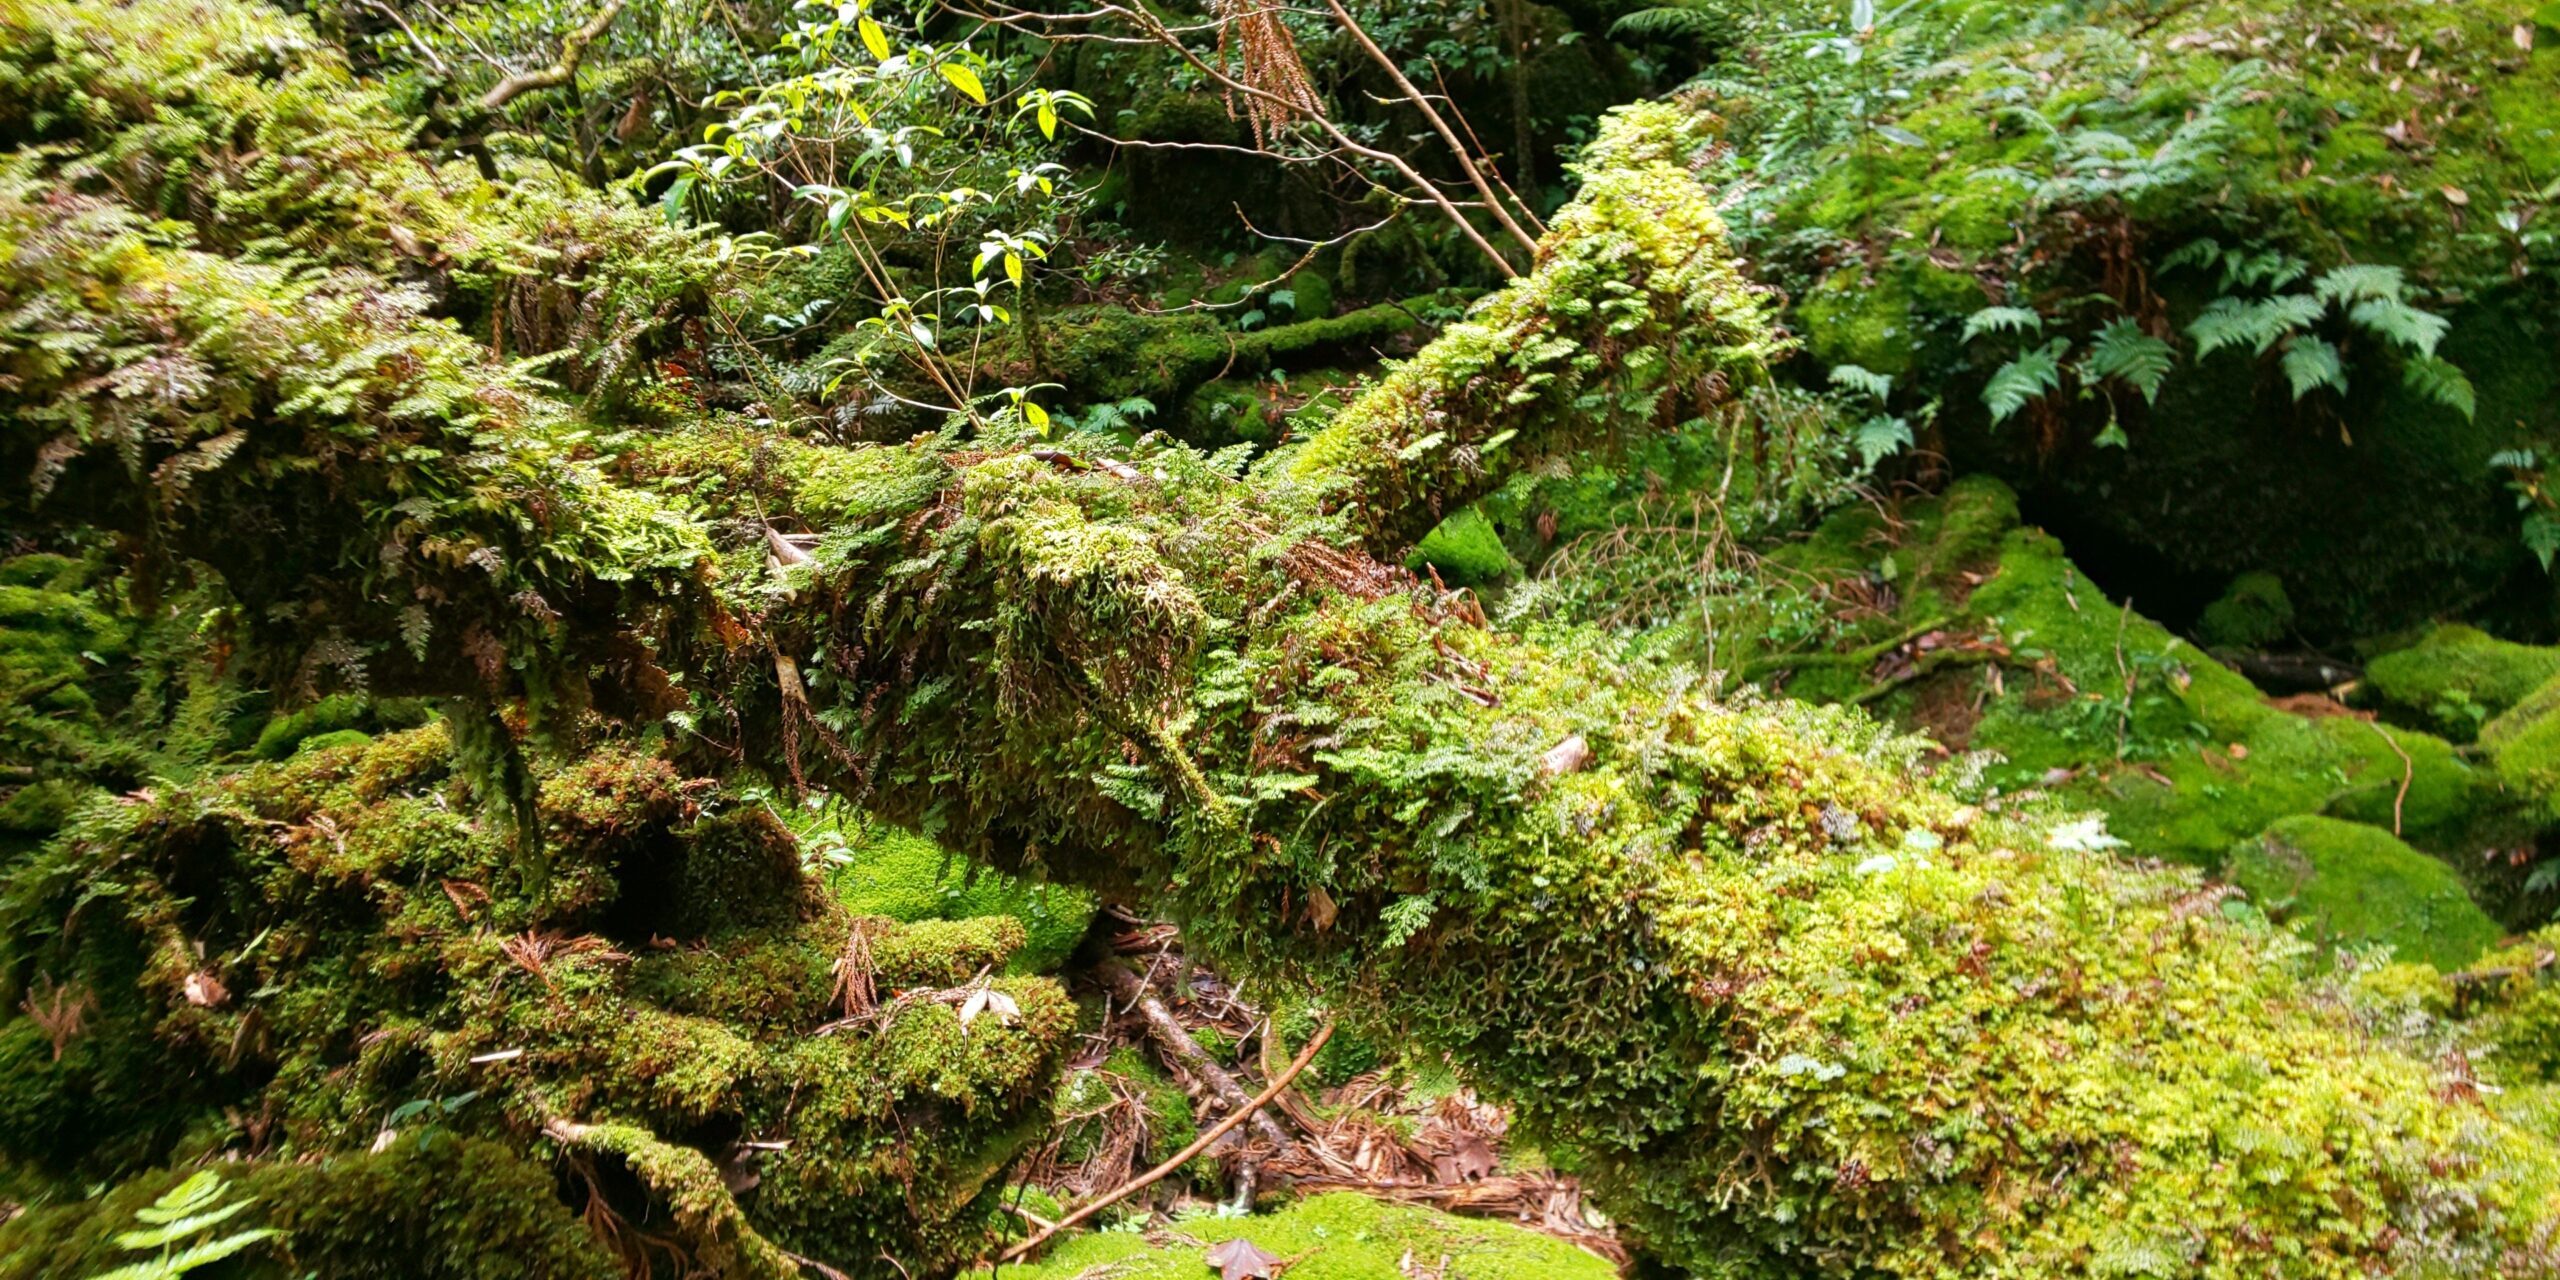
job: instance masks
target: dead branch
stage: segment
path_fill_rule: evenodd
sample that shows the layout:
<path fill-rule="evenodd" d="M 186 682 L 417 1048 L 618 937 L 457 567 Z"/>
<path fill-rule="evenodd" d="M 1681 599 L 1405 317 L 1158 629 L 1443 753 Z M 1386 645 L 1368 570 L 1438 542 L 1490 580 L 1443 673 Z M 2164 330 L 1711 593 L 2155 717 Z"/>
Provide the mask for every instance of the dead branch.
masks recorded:
<path fill-rule="evenodd" d="M 1099 966 L 1099 975 L 1117 1001 L 1141 1015 L 1152 1042 L 1176 1075 L 1195 1080 L 1231 1114 L 1248 1107 L 1248 1095 L 1233 1075 L 1204 1052 L 1142 977 L 1116 962 Z M 1256 1109 L 1251 1112 L 1253 1133 L 1276 1147 L 1287 1148 L 1293 1140 L 1266 1112 Z"/>
<path fill-rule="evenodd" d="M 1163 1163 L 1060 1219 L 1055 1225 L 1037 1232 L 1001 1254 L 1001 1262 L 1019 1261 L 1062 1230 L 1075 1225 L 1174 1172 L 1281 1093 L 1302 1072 L 1331 1037 L 1336 1026 L 1330 1020 L 1320 1027 L 1290 1064 L 1242 1109 L 1231 1113 Z"/>

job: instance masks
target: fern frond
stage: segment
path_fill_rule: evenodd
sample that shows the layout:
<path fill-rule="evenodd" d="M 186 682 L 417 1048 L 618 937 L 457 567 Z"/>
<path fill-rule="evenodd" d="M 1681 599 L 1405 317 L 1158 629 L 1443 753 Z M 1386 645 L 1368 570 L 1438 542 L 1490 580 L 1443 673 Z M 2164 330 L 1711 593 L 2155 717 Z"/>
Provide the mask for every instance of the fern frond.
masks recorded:
<path fill-rule="evenodd" d="M 2106 326 L 2096 336 L 2081 366 L 2085 379 L 2090 380 L 2117 377 L 2141 393 L 2148 403 L 2156 403 L 2157 392 L 2174 361 L 2174 352 L 2166 341 L 2145 333 L 2130 319 L 2119 319 Z"/>
<path fill-rule="evenodd" d="M 2358 326 L 2431 358 L 2451 323 L 2443 317 L 2410 305 L 2396 298 L 2376 297 L 2357 302 L 2349 312 L 2349 319 Z"/>
<path fill-rule="evenodd" d="M 2325 309 L 2316 297 L 2306 294 L 2291 294 L 2247 301 L 2227 296 L 2214 299 L 2186 330 L 2197 343 L 2198 360 L 2225 346 L 2248 346 L 2261 355 L 2279 340 L 2317 320 Z"/>
<path fill-rule="evenodd" d="M 2024 353 L 1995 372 L 1984 387 L 1982 398 L 1995 424 L 2006 420 L 2037 398 L 2058 389 L 2060 382 L 2060 359 L 2069 346 L 2068 339 L 2056 338 L 2042 347 Z"/>
<path fill-rule="evenodd" d="M 1890 396 L 1893 380 L 1890 375 L 1879 373 L 1854 364 L 1843 364 L 1832 367 L 1827 377 L 1832 385 L 1860 391 L 1882 402 Z"/>
<path fill-rule="evenodd" d="M 1967 318 L 1961 339 L 1968 343 L 1986 332 L 2041 333 L 2045 324 L 2042 317 L 2030 309 L 2011 306 L 1992 306 L 1974 312 Z"/>
<path fill-rule="evenodd" d="M 1699 8 L 1672 6 L 1638 9 L 1619 18 L 1608 29 L 1612 40 L 1635 41 L 1679 39 L 1708 40 L 1727 34 L 1731 28 L 1731 21 L 1722 13 Z"/>
<path fill-rule="evenodd" d="M 2297 334 L 2287 341 L 2282 365 L 2291 386 L 2294 399 L 2298 401 L 2314 389 L 2326 386 L 2344 395 L 2347 385 L 2342 358 L 2337 348 L 2323 339 L 2307 334 Z"/>
<path fill-rule="evenodd" d="M 2430 354 L 2408 359 L 2403 365 L 2403 380 L 2405 385 L 2439 404 L 2459 412 L 2467 420 L 2476 417 L 2476 390 L 2465 374 L 2450 362 Z M 2531 453 L 2527 450 L 2525 466 L 2531 465 Z M 2492 458 L 2492 466 L 2498 465 L 2498 458 Z"/>
<path fill-rule="evenodd" d="M 2314 293 L 2323 303 L 2332 305 L 2375 299 L 2400 300 L 2403 295 L 2404 284 L 2402 272 L 2398 267 L 2369 264 L 2344 264 L 2324 272 L 2314 283 Z"/>

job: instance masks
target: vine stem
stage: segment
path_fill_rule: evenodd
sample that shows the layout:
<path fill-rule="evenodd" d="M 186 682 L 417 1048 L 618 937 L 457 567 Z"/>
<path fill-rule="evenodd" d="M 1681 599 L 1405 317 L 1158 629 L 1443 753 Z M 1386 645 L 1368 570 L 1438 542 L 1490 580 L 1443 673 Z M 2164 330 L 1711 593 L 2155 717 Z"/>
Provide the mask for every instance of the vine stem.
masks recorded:
<path fill-rule="evenodd" d="M 1194 1141 L 1161 1164 L 1047 1226 L 1012 1247 L 999 1257 L 1001 1262 L 1019 1261 L 1059 1232 L 1077 1224 L 1172 1173 L 1273 1100 L 1303 1071 L 1334 1032 L 1334 1022 L 1326 1021 L 1294 1059 L 1245 1106 L 1235 1110 L 1200 1135 Z"/>

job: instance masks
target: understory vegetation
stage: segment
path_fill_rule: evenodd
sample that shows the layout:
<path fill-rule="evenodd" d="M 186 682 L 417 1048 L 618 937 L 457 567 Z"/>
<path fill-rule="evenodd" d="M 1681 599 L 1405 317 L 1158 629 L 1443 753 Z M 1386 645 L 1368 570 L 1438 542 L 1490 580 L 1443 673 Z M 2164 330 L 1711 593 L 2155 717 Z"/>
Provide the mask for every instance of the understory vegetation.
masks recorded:
<path fill-rule="evenodd" d="M 0 7 L 0 1277 L 623 1276 L 1524 1280 L 1528 1277 L 2546 1277 L 2560 1266 L 2560 510 L 2544 474 L 2560 443 L 2560 12 L 2496 0 L 2149 3 L 1464 0 L 1023 8 L 1007 0 L 20 0 Z"/>

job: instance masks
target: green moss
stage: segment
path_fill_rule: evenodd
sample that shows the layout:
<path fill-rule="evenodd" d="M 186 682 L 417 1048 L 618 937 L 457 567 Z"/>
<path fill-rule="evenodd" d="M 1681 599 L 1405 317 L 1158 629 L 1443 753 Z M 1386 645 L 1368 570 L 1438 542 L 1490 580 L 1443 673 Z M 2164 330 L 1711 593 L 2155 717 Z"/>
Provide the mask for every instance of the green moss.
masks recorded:
<path fill-rule="evenodd" d="M 2560 675 L 2555 675 L 2481 728 L 2479 745 L 2487 752 L 2501 783 L 2517 792 L 2546 816 L 2560 820 Z"/>
<path fill-rule="evenodd" d="M 1458 511 L 1433 529 L 1415 548 L 1408 563 L 1418 571 L 1427 566 L 1437 571 L 1441 580 L 1449 586 L 1476 586 L 1497 582 L 1516 573 L 1519 568 L 1493 526 L 1478 507 L 1471 507 Z"/>
<path fill-rule="evenodd" d="M 2294 621 L 2293 608 L 2280 580 L 2273 574 L 2254 572 L 2237 576 L 2223 594 L 2205 608 L 2197 624 L 2198 639 L 2215 648 L 2260 649 L 2279 643 L 2289 635 Z"/>
<path fill-rule="evenodd" d="M 216 1165 L 232 1190 L 224 1202 L 256 1201 L 221 1230 L 266 1226 L 282 1234 L 244 1256 L 236 1273 L 257 1280 L 381 1273 L 387 1266 L 420 1280 L 488 1280 L 528 1276 L 605 1279 L 623 1274 L 601 1242 L 555 1194 L 552 1174 L 539 1159 L 501 1143 L 438 1131 L 403 1137 L 380 1152 L 342 1155 L 318 1161 L 260 1160 Z M 115 1246 L 112 1236 L 137 1227 L 133 1213 L 183 1179 L 189 1170 L 175 1169 L 138 1175 L 91 1199 L 38 1206 L 0 1226 L 0 1279 L 27 1280 L 102 1273 L 142 1256 Z"/>
<path fill-rule="evenodd" d="M 245 1142 L 235 1117 L 260 1115 L 261 1144 L 327 1158 L 364 1150 L 408 1099 L 477 1098 L 442 1121 L 468 1136 L 520 1142 L 554 1120 L 592 1127 L 624 1214 L 672 1213 L 686 1247 L 705 1258 L 781 1248 L 831 1255 L 865 1278 L 972 1257 L 994 1227 L 996 1175 L 1034 1138 L 1074 1011 L 1054 982 L 1001 979 L 1014 1008 L 963 1027 L 952 1002 L 894 1000 L 907 983 L 963 981 L 1001 962 L 1024 938 L 1013 919 L 908 928 L 855 917 L 823 896 L 800 870 L 794 838 L 762 807 L 628 749 L 601 748 L 539 777 L 545 875 L 537 879 L 450 772 L 446 730 L 438 726 L 332 749 L 87 812 L 74 833 L 0 875 L 0 912 L 74 924 L 10 932 L 0 973 L 73 975 L 10 994 L 87 1010 L 58 1056 L 32 1017 L 0 1019 L 0 1166 L 36 1192 L 100 1181 Z M 296 1237 L 397 1243 L 406 1220 L 373 1196 L 441 1204 L 399 1181 L 330 1177 Z M 733 1202 L 698 1134 L 769 1134 L 792 1145 L 764 1156 L 752 1213 Z M 471 1215 L 457 1211 L 411 1240 L 431 1269 L 463 1264 Z M 867 945 L 875 981 L 868 1006 L 839 991 L 839 965 Z M 65 901 L 108 882 L 112 907 L 68 914 Z"/>
<path fill-rule="evenodd" d="M 1081 942 L 1099 901 L 1084 889 L 1029 881 L 987 869 L 917 834 L 881 823 L 856 821 L 845 827 L 850 861 L 830 874 L 830 890 L 853 914 L 882 916 L 908 923 L 937 920 L 961 921 L 984 916 L 1007 916 L 1019 921 L 1024 936 L 1012 958 L 1013 972 L 1055 972 Z"/>
<path fill-rule="evenodd" d="M 1614 1265 L 1557 1239 L 1501 1222 L 1461 1218 L 1419 1207 L 1386 1203 L 1349 1192 L 1313 1196 L 1279 1213 L 1245 1218 L 1188 1218 L 1177 1222 L 1178 1242 L 1154 1243 L 1136 1231 L 1107 1231 L 1070 1238 L 1032 1266 L 1007 1265 L 1002 1274 L 1024 1280 L 1081 1280 L 1106 1274 L 1118 1280 L 1194 1280 L 1212 1270 L 1204 1260 L 1209 1246 L 1230 1239 L 1246 1239 L 1279 1258 L 1296 1259 L 1288 1271 L 1293 1280 L 1406 1280 L 1416 1263 L 1449 1280 L 1605 1280 L 1618 1274 Z"/>
<path fill-rule="evenodd" d="M 2280 819 L 2257 839 L 2242 842 L 2232 851 L 2225 873 L 2266 911 L 2326 942 L 2390 945 L 2398 955 L 2451 970 L 2469 963 L 2497 942 L 2503 931 L 2473 904 L 2461 882 L 2445 864 L 2414 849 L 2377 827 L 2307 814 Z"/>
<path fill-rule="evenodd" d="M 2365 685 L 2387 709 L 2460 741 L 2477 735 L 2486 720 L 2507 711 L 2560 672 L 2560 648 L 2519 644 L 2495 638 L 2472 627 L 2455 624 L 2431 628 L 2412 646 L 2379 656 L 2366 667 Z"/>

